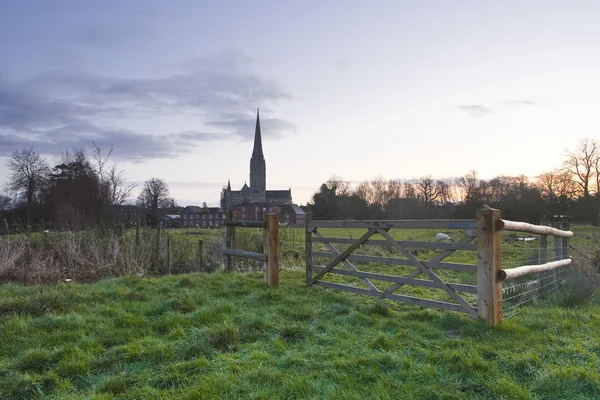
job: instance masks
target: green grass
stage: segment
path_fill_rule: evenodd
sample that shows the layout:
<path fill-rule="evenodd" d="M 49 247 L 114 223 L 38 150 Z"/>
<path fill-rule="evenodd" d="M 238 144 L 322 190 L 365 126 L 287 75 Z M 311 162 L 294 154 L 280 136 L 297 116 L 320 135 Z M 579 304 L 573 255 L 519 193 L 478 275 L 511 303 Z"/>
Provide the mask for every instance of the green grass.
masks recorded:
<path fill-rule="evenodd" d="M 154 278 L 125 277 L 101 281 L 94 284 L 64 284 L 53 286 L 0 285 L 0 399 L 101 399 L 306 398 L 361 399 L 368 398 L 445 399 L 503 398 L 508 399 L 592 399 L 600 397 L 600 307 L 599 303 L 570 310 L 544 304 L 524 309 L 520 314 L 494 328 L 461 314 L 427 309 L 314 287 L 305 288 L 301 271 L 282 270 L 282 285 L 276 289 L 265 287 L 261 274 L 192 274 Z"/>

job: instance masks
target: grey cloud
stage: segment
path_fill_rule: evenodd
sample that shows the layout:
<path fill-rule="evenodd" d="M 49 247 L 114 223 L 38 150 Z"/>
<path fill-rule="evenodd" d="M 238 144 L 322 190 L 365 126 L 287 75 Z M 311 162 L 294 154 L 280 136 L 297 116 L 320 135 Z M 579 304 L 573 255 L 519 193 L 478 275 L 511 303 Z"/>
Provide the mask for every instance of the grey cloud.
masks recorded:
<path fill-rule="evenodd" d="M 11 81 L 0 78 L 0 152 L 9 152 L 24 145 L 33 146 L 42 151 L 59 151 L 67 148 L 88 146 L 91 140 L 114 144 L 122 155 L 140 161 L 146 158 L 169 158 L 190 152 L 202 142 L 232 138 L 248 139 L 254 132 L 254 108 L 291 98 L 277 83 L 249 73 L 238 72 L 236 66 L 246 61 L 241 57 L 217 57 L 202 64 L 198 59 L 187 66 L 187 70 L 152 79 L 133 78 L 127 79 L 61 71 L 49 71 L 22 81 Z M 119 119 L 131 120 L 184 115 L 205 122 L 189 131 L 149 135 L 117 127 Z M 282 119 L 262 118 L 264 136 L 281 137 L 295 132 L 294 124 Z"/>
<path fill-rule="evenodd" d="M 256 116 L 252 114 L 246 117 L 236 118 L 232 118 L 216 121 L 210 121 L 206 124 L 212 127 L 221 129 L 230 134 L 232 134 L 238 137 L 244 141 L 252 140 L 254 135 L 254 129 L 249 129 L 249 127 L 254 127 L 255 125 Z M 261 134 L 265 137 L 282 137 L 288 134 L 296 132 L 296 127 L 287 121 L 282 119 L 261 117 Z"/>
<path fill-rule="evenodd" d="M 490 107 L 482 105 L 459 105 L 457 108 L 462 111 L 463 111 L 467 112 L 473 116 L 478 117 L 493 113 L 493 111 Z"/>
<path fill-rule="evenodd" d="M 512 100 L 510 101 L 506 101 L 502 104 L 513 106 L 530 106 L 537 105 L 539 104 L 535 102 L 530 100 Z"/>

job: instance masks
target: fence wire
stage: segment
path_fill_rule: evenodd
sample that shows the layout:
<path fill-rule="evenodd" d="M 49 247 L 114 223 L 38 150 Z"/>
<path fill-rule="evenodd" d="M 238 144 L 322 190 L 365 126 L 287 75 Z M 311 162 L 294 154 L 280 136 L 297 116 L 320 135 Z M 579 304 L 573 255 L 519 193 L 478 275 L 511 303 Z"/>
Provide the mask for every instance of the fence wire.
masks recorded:
<path fill-rule="evenodd" d="M 504 282 L 502 293 L 502 302 L 501 311 L 503 315 L 502 319 L 508 319 L 518 314 L 525 305 L 532 305 L 541 300 L 552 298 L 566 282 L 572 271 L 572 266 L 566 266 L 543 272 L 528 275 Z M 568 257 L 568 248 L 561 248 L 558 255 L 547 258 L 546 262 L 557 261 Z M 533 265 L 537 264 L 536 262 L 522 263 L 520 265 Z"/>

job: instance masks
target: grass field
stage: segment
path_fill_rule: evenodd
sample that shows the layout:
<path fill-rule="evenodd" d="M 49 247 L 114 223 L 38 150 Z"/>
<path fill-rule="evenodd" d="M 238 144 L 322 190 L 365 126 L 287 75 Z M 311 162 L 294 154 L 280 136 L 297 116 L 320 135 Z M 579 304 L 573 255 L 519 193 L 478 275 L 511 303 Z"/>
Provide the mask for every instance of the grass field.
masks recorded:
<path fill-rule="evenodd" d="M 281 230 L 283 267 L 279 289 L 265 287 L 260 272 L 246 274 L 200 273 L 150 278 L 129 277 L 106 279 L 95 283 L 25 286 L 10 284 L 0 286 L 0 399 L 97 399 L 307 398 L 507 399 L 600 399 L 600 299 L 596 297 L 591 304 L 574 310 L 553 306 L 549 299 L 539 302 L 494 329 L 463 314 L 432 310 L 304 285 L 304 230 L 297 228 Z M 192 257 L 198 238 L 208 245 L 222 240 L 223 230 L 205 230 L 190 236 L 185 229 L 167 232 L 180 247 L 174 249 Z M 505 233 L 504 262 L 512 267 L 537 254 L 537 242 L 516 242 Z M 598 246 L 598 229 L 575 227 L 575 247 Z M 394 230 L 395 239 L 431 241 L 436 232 L 429 230 Z M 239 236 L 238 247 L 256 251 L 263 237 L 259 229 Z M 323 230 L 324 236 L 358 238 L 365 230 Z M 456 262 L 475 263 L 474 252 L 460 252 L 453 256 Z M 419 287 L 410 294 L 445 300 Z M 386 267 L 371 264 L 360 266 L 361 270 L 383 271 Z M 444 278 L 465 278 L 455 273 L 439 271 Z M 385 252 L 384 248 L 370 247 L 359 252 Z M 421 250 L 419 257 L 427 260 L 435 253 Z M 456 240 L 462 232 L 447 231 Z"/>
<path fill-rule="evenodd" d="M 31 286 L 3 285 L 0 290 L 0 399 L 100 399 L 315 398 L 358 399 L 371 398 L 458 399 L 495 398 L 518 399 L 592 399 L 600 397 L 600 304 L 570 310 L 538 304 L 494 329 L 461 314 L 431 310 L 312 287 L 304 287 L 302 271 L 283 270 L 279 289 L 264 287 L 261 274 L 194 274 L 147 279 L 130 277 L 110 279 L 88 285 Z"/>

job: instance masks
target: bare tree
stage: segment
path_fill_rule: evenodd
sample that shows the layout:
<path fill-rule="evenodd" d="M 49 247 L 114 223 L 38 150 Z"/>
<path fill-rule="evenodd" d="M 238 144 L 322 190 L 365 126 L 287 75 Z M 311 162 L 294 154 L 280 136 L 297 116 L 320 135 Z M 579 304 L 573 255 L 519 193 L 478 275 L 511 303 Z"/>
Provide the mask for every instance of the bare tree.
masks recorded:
<path fill-rule="evenodd" d="M 138 202 L 141 207 L 146 209 L 149 211 L 152 218 L 152 222 L 155 223 L 158 219 L 158 209 L 164 207 L 168 207 L 171 203 L 171 199 L 169 196 L 169 191 L 167 183 L 163 180 L 156 178 L 151 178 L 145 182 L 142 190 L 138 197 Z"/>
<path fill-rule="evenodd" d="M 29 223 L 31 220 L 33 207 L 40 193 L 47 181 L 50 170 L 46 160 L 41 157 L 40 153 L 31 148 L 13 152 L 11 158 L 7 161 L 6 166 L 11 172 L 8 179 L 8 189 L 24 197 L 27 203 L 28 217 Z"/>
<path fill-rule="evenodd" d="M 102 149 L 92 141 L 94 147 L 93 158 L 96 164 L 95 169 L 99 180 L 101 191 L 101 195 L 105 204 L 115 205 L 119 206 L 125 203 L 126 199 L 128 198 L 135 187 L 135 184 L 127 184 L 124 175 L 124 171 L 118 171 L 115 163 L 109 168 L 107 164 L 114 150 L 112 144 L 105 156 L 102 153 Z"/>
<path fill-rule="evenodd" d="M 552 203 L 563 197 L 566 198 L 571 198 L 577 190 L 577 184 L 572 179 L 571 173 L 567 171 L 555 170 L 554 171 L 543 173 L 537 177 L 536 185 L 540 191 L 541 196 L 544 200 Z"/>
<path fill-rule="evenodd" d="M 474 169 L 465 175 L 457 179 L 456 184 L 460 189 L 462 193 L 462 199 L 466 204 L 474 200 L 476 196 L 476 192 L 479 184 L 479 181 L 477 177 L 477 173 Z"/>
<path fill-rule="evenodd" d="M 435 180 L 430 176 L 426 176 L 418 179 L 416 183 L 416 189 L 418 197 L 423 203 L 428 204 L 432 204 L 436 202 L 443 202 L 447 198 L 448 194 L 448 184 L 440 180 Z"/>
<path fill-rule="evenodd" d="M 600 189 L 600 144 L 596 141 L 585 137 L 574 151 L 567 152 L 567 159 L 564 163 L 565 170 L 569 172 L 578 189 L 578 195 L 583 198 L 588 205 L 590 214 L 590 219 L 593 225 L 598 225 L 598 203 L 600 200 L 598 193 Z"/>

